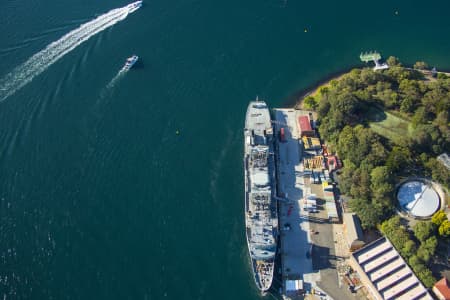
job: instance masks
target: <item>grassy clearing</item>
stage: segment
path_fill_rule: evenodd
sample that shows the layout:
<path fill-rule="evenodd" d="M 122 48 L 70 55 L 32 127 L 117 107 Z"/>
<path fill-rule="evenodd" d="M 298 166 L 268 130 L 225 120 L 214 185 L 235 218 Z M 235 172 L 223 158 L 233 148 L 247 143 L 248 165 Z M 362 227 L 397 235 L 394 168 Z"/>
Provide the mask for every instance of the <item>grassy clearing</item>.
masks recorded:
<path fill-rule="evenodd" d="M 406 120 L 394 115 L 375 106 L 370 106 L 367 111 L 367 116 L 369 125 L 371 129 L 380 135 L 385 137 L 397 144 L 401 144 L 403 139 L 410 136 L 410 122 Z"/>

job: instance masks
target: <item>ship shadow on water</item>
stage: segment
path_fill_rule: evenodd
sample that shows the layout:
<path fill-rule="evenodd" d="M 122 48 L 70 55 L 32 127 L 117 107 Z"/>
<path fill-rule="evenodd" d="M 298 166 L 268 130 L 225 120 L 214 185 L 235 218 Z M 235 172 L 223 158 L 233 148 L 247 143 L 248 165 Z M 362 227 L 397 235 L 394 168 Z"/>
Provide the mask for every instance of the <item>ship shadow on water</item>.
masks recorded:
<path fill-rule="evenodd" d="M 274 271 L 272 285 L 268 292 L 272 297 L 274 299 L 282 299 L 282 285 L 281 262 L 281 258 L 279 245 L 280 241 L 278 239 L 278 245 L 277 254 L 275 258 L 275 269 Z"/>

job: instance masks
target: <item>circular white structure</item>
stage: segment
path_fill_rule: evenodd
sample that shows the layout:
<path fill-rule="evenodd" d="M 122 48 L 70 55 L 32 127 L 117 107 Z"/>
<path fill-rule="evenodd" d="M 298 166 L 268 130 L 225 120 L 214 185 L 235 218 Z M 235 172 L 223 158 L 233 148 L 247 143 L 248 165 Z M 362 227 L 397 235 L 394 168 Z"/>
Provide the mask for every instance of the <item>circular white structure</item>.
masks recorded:
<path fill-rule="evenodd" d="M 397 198 L 401 208 L 409 214 L 415 217 L 422 218 L 429 218 L 439 209 L 440 205 L 440 201 L 439 196 L 436 192 L 431 185 L 431 183 L 427 184 L 426 182 L 418 181 L 409 181 L 402 184 L 398 189 Z"/>

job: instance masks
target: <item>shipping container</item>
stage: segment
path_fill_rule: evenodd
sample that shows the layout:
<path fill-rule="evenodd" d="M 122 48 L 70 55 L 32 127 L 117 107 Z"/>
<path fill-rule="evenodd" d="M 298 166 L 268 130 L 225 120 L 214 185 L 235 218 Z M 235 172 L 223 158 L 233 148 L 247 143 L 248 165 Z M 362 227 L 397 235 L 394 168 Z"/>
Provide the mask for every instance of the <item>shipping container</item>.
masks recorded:
<path fill-rule="evenodd" d="M 279 133 L 280 141 L 281 142 L 285 142 L 285 131 L 283 126 L 280 130 L 280 135 Z"/>

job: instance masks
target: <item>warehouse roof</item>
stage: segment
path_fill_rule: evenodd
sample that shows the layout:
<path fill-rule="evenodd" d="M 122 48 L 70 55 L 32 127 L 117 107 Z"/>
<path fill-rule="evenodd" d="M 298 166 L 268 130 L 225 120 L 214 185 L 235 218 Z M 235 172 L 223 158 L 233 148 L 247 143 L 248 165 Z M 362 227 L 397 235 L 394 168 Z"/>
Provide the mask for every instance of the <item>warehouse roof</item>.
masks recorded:
<path fill-rule="evenodd" d="M 377 292 L 377 299 L 433 299 L 431 296 L 390 242 L 385 236 L 370 244 L 352 253 L 353 261 L 358 264 L 358 272 L 363 272 L 370 281 L 370 290 Z"/>

